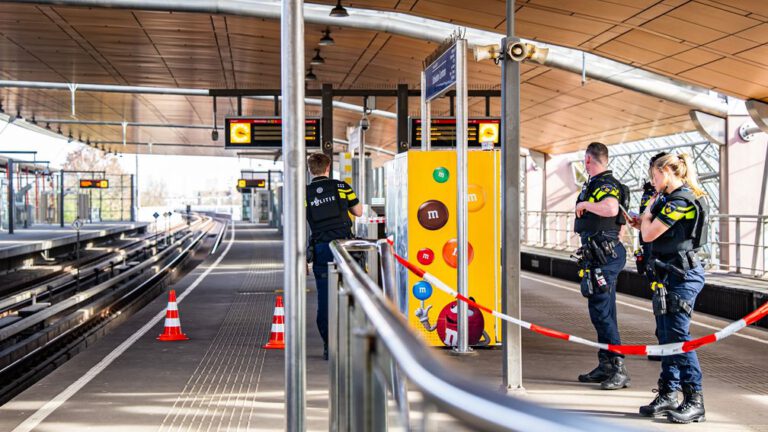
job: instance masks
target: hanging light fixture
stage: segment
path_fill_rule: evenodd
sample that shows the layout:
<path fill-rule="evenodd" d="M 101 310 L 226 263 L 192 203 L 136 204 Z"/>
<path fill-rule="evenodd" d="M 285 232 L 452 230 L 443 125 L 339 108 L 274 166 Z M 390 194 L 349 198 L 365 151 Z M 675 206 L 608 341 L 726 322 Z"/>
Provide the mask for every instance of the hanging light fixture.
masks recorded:
<path fill-rule="evenodd" d="M 313 65 L 320 65 L 325 63 L 325 59 L 320 55 L 320 49 L 315 49 L 315 55 L 311 60 L 310 64 Z"/>
<path fill-rule="evenodd" d="M 313 71 L 312 67 L 310 67 L 305 77 L 305 80 L 308 81 L 317 81 L 317 77 L 313 72 Z"/>
<path fill-rule="evenodd" d="M 320 39 L 319 44 L 321 46 L 331 46 L 335 45 L 335 43 L 334 39 L 330 36 L 331 32 L 330 28 L 325 28 L 327 29 L 323 31 L 324 36 Z"/>
<path fill-rule="evenodd" d="M 347 11 L 341 4 L 341 0 L 338 0 L 336 6 L 331 10 L 330 15 L 331 17 L 335 17 L 339 18 L 348 17 L 349 15 Z"/>

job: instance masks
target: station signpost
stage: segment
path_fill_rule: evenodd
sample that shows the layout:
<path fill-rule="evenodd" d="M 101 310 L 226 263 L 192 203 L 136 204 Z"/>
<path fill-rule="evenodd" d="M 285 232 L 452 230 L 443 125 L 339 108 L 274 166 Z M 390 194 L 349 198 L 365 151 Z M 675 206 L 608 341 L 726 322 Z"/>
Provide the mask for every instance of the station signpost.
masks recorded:
<path fill-rule="evenodd" d="M 468 293 L 468 170 L 467 154 L 468 136 L 468 94 L 466 68 L 466 60 L 467 42 L 460 33 L 452 36 L 453 43 L 425 67 L 422 76 L 421 122 L 422 126 L 422 150 L 426 151 L 430 149 L 431 124 L 429 111 L 431 101 L 452 89 L 455 89 L 456 144 L 457 162 L 457 291 L 466 297 Z M 468 311 L 466 303 L 459 302 L 457 318 L 457 345 L 454 351 L 462 354 L 471 352 L 468 343 Z"/>

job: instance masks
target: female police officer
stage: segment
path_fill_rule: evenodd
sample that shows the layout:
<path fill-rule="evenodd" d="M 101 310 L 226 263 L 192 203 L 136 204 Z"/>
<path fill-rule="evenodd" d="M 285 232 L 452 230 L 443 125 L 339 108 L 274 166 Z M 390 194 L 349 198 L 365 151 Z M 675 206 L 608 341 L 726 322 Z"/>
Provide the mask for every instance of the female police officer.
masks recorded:
<path fill-rule="evenodd" d="M 657 193 L 641 216 L 634 220 L 634 225 L 640 228 L 643 239 L 652 243 L 651 257 L 647 263 L 654 282 L 654 312 L 657 316 L 657 332 L 662 344 L 691 340 L 689 329 L 692 311 L 697 296 L 704 286 L 704 271 L 694 252 L 702 243 L 702 227 L 706 226 L 706 205 L 703 198 L 705 193 L 698 184 L 692 160 L 686 155 L 667 154 L 656 159 L 650 167 L 650 175 Z M 705 414 L 702 390 L 702 374 L 695 351 L 663 357 L 658 393 L 650 404 L 640 408 L 640 414 L 647 416 L 666 414 L 669 421 L 679 423 L 701 422 L 705 420 Z M 677 391 L 682 388 L 684 399 L 678 404 Z"/>

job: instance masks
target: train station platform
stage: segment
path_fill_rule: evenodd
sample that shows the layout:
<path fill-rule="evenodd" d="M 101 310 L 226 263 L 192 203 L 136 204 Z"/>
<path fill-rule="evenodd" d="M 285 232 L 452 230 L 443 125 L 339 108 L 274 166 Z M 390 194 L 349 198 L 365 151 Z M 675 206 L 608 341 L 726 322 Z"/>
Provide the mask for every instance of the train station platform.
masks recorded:
<path fill-rule="evenodd" d="M 284 430 L 284 352 L 261 349 L 269 336 L 275 297 L 282 289 L 282 241 L 275 230 L 256 225 L 238 224 L 227 233 L 219 251 L 176 284 L 182 329 L 190 341 L 167 343 L 154 339 L 162 332 L 166 296 L 160 297 L 100 341 L 0 408 L 0 430 L 17 432 L 36 431 L 173 431 L 182 430 L 259 431 Z M 577 375 L 593 367 L 597 359 L 592 349 L 523 331 L 524 398 L 562 410 L 596 416 L 611 424 L 643 430 L 672 430 L 681 426 L 638 416 L 637 408 L 651 400 L 661 364 L 642 358 L 631 358 L 627 361 L 633 387 L 613 392 L 600 391 L 596 385 L 577 383 Z M 708 422 L 685 427 L 692 431 L 768 431 L 768 371 L 763 360 L 768 349 L 768 331 L 750 327 L 733 337 L 700 349 Z M 522 276 L 523 319 L 591 339 L 594 334 L 584 301 L 575 283 L 526 272 Z M 322 346 L 315 327 L 315 296 L 310 272 L 307 314 L 307 361 L 308 431 L 328 430 L 328 364 L 322 360 Z M 654 320 L 648 300 L 619 294 L 619 321 L 625 343 L 653 343 Z M 501 383 L 501 349 L 478 349 L 478 356 L 455 357 L 436 349 L 434 354 L 494 389 Z M 710 333 L 728 324 L 726 320 L 696 313 L 692 330 L 695 337 Z"/>
<path fill-rule="evenodd" d="M 36 224 L 29 228 L 23 229 L 17 228 L 14 233 L 0 232 L 0 260 L 2 260 L 72 245 L 76 242 L 76 231 L 69 224 L 62 228 L 58 225 Z M 111 222 L 109 223 L 85 223 L 80 231 L 80 241 L 89 241 L 104 237 L 113 236 L 136 231 L 144 231 L 149 224 L 145 222 Z"/>

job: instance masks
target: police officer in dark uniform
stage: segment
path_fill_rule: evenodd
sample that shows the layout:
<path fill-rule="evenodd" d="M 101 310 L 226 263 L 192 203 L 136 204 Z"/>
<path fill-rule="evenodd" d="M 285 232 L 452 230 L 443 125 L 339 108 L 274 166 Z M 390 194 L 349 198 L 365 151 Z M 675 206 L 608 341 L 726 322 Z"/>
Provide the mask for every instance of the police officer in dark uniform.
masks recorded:
<path fill-rule="evenodd" d="M 362 205 L 350 185 L 342 181 L 329 178 L 331 161 L 329 157 L 321 153 L 316 153 L 309 156 L 307 163 L 312 179 L 306 190 L 306 200 L 307 218 L 311 231 L 309 252 L 312 256 L 313 266 L 318 298 L 317 323 L 319 331 L 324 343 L 324 359 L 328 359 L 328 263 L 333 261 L 333 256 L 328 243 L 334 240 L 352 238 L 352 224 L 349 213 L 358 217 L 362 215 Z"/>
<path fill-rule="evenodd" d="M 689 327 L 696 298 L 704 287 L 704 272 L 696 253 L 706 239 L 708 207 L 704 198 L 705 193 L 698 184 L 694 164 L 688 155 L 667 154 L 655 160 L 650 169 L 654 187 L 658 193 L 641 216 L 632 225 L 639 226 L 644 240 L 651 242 L 651 255 L 647 265 L 654 292 L 653 302 L 654 312 L 657 317 L 657 332 L 661 344 L 677 343 L 691 340 Z M 702 374 L 696 353 L 692 352 L 663 357 L 657 395 L 651 403 L 640 408 L 640 415 L 651 416 L 666 414 L 669 421 L 677 423 L 701 422 L 705 420 L 705 413 L 702 389 Z M 684 396 L 682 403 L 678 403 L 678 392 L 681 388 Z"/>
<path fill-rule="evenodd" d="M 616 312 L 616 283 L 619 274 L 626 264 L 626 251 L 619 238 L 622 225 L 626 223 L 621 207 L 627 208 L 629 197 L 629 189 L 613 177 L 612 172 L 607 169 L 608 161 L 608 149 L 603 143 L 592 142 L 587 148 L 584 162 L 586 170 L 590 177 L 583 187 L 576 204 L 576 217 L 574 230 L 580 235 L 582 245 L 579 250 L 582 281 L 581 286 L 582 295 L 587 297 L 590 317 L 596 331 L 598 342 L 609 344 L 621 344 Z M 591 371 L 578 377 L 580 382 L 601 383 L 601 388 L 605 390 L 621 389 L 630 386 L 630 378 L 626 369 L 623 355 L 600 349 L 598 353 L 598 366 Z"/>
<path fill-rule="evenodd" d="M 650 287 L 653 281 L 649 278 L 653 277 L 647 273 L 647 263 L 651 256 L 651 251 L 652 243 L 643 240 L 642 233 L 638 231 L 638 238 L 640 249 L 635 251 L 635 256 L 638 273 L 646 278 Z M 657 193 L 650 180 L 646 181 L 643 186 L 643 191 L 640 202 L 639 209 L 639 214 L 643 213 Z M 650 158 L 649 165 L 649 169 L 658 158 L 668 154 L 665 152 L 660 152 Z M 663 359 L 658 356 L 648 356 L 648 360 L 659 361 Z M 659 317 L 656 317 L 657 325 L 656 337 L 660 341 L 658 333 L 659 322 L 658 324 Z"/>

